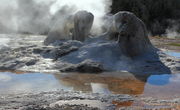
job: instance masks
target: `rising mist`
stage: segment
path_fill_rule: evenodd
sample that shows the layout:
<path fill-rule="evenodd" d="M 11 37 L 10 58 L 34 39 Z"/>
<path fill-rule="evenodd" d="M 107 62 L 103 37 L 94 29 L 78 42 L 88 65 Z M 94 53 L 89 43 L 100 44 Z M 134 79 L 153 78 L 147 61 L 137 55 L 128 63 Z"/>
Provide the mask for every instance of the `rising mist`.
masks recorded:
<path fill-rule="evenodd" d="M 12 0 L 14 1 L 1 0 L 0 3 L 0 33 L 20 33 L 41 34 L 47 34 L 50 29 L 56 24 L 59 23 L 56 21 L 60 21 L 62 22 L 69 16 L 80 10 L 86 10 L 94 14 L 95 18 L 94 24 L 92 29 L 93 33 L 101 33 L 101 28 L 103 24 L 102 20 L 105 14 L 109 12 L 110 12 L 111 0 L 92 0 L 88 1 L 82 0 L 45 0 L 47 1 L 41 0 Z"/>

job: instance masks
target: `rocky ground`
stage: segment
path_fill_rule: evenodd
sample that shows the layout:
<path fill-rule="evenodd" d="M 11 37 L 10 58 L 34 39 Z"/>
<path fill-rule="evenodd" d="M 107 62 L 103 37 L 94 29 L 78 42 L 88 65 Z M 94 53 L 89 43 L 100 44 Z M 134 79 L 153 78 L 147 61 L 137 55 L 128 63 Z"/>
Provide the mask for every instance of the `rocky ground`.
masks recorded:
<path fill-rule="evenodd" d="M 108 63 L 108 65 L 104 65 L 99 62 L 94 62 L 93 59 L 98 56 L 88 54 L 86 50 L 91 52 L 95 50 L 95 53 L 102 52 L 102 54 L 97 54 L 107 61 L 108 57 L 102 55 L 105 53 L 109 55 L 113 58 L 115 58 L 120 54 L 115 55 L 106 51 L 102 47 L 106 46 L 106 49 L 113 47 L 112 51 L 116 52 L 118 48 L 116 46 L 101 40 L 97 39 L 95 44 L 87 42 L 87 45 L 77 41 L 59 42 L 53 46 L 46 46 L 42 45 L 44 37 L 34 40 L 38 36 L 31 36 L 23 37 L 23 39 L 18 38 L 19 40 L 13 36 L 8 36 L 13 40 L 9 42 L 6 47 L 0 50 L 0 70 L 19 70 L 23 71 L 44 72 L 57 72 L 61 71 L 66 72 L 72 72 L 76 71 L 81 72 L 93 72 L 110 71 L 109 67 L 111 67 L 111 63 Z M 108 110 L 125 109 L 129 110 L 150 109 L 161 109 L 166 110 L 173 109 L 177 110 L 180 109 L 180 99 L 178 98 L 171 100 L 163 100 L 152 98 L 126 95 L 104 94 L 97 94 L 77 92 L 69 91 L 70 92 L 60 90 L 52 92 L 32 93 L 12 94 L 5 94 L 0 96 L 0 110 L 52 110 Z M 151 56 L 145 58 L 146 62 L 138 62 L 145 59 L 137 58 L 138 60 L 132 60 L 125 57 L 121 58 L 129 61 L 119 65 L 131 64 L 134 61 L 136 62 L 131 65 L 136 65 L 136 67 L 132 67 L 127 69 L 125 65 L 123 68 L 112 68 L 118 70 L 125 70 L 133 72 L 149 72 L 151 69 L 152 74 L 155 70 L 157 72 L 156 74 L 172 72 L 173 73 L 180 73 L 180 60 L 174 57 L 169 56 L 158 50 L 157 54 L 161 57 L 158 59 Z M 167 49 L 179 51 L 179 47 L 175 44 L 179 43 L 180 40 L 176 40 L 156 38 L 151 38 L 152 43 L 157 47 L 161 49 Z M 74 55 L 80 56 L 71 61 L 66 60 L 71 57 L 75 57 Z M 114 62 L 118 59 L 109 59 Z M 88 56 L 91 59 L 85 60 Z M 94 45 L 99 46 L 94 48 Z M 102 44 L 96 44 L 100 42 Z M 142 71 L 139 71 L 140 67 Z M 167 46 L 167 44 L 170 45 L 172 46 Z"/>
<path fill-rule="evenodd" d="M 180 106 L 180 98 L 178 98 L 171 100 L 161 100 L 153 98 L 147 97 L 142 97 L 126 95 L 101 94 L 95 93 L 94 94 L 90 93 L 74 92 L 60 91 L 62 90 L 59 91 L 49 92 L 22 94 L 1 95 L 0 100 L 0 110 L 142 110 L 146 109 L 151 110 L 151 109 L 162 110 L 171 110 L 171 109 L 175 110 L 179 110 Z"/>
<path fill-rule="evenodd" d="M 155 74 L 168 73 L 179 73 L 180 69 L 180 60 L 165 54 L 161 51 L 156 50 L 151 52 L 146 53 L 140 56 L 132 58 L 127 57 L 122 55 L 120 48 L 116 42 L 107 40 L 102 37 L 97 38 L 93 39 L 90 39 L 83 43 L 78 41 L 67 41 L 57 42 L 52 45 L 48 46 L 43 45 L 43 41 L 46 36 L 40 36 L 43 38 L 34 40 L 34 38 L 38 36 L 32 36 L 16 36 L 14 39 L 11 35 L 11 40 L 8 45 L 8 46 L 0 50 L 0 63 L 1 61 L 0 68 L 2 70 L 18 70 L 22 71 L 41 72 L 88 72 L 96 73 L 104 71 L 126 71 L 134 73 L 151 73 Z M 157 45 L 162 42 L 157 40 L 156 42 L 152 39 L 153 44 Z M 20 38 L 23 37 L 23 39 Z M 162 44 L 165 45 L 167 44 Z"/>
<path fill-rule="evenodd" d="M 78 92 L 71 92 L 59 91 L 57 92 L 48 92 L 33 94 L 28 94 L 10 95 L 1 97 L 0 104 L 0 109 L 13 109 L 32 110 L 85 110 L 83 109 L 90 110 L 101 110 L 99 109 L 108 110 L 112 110 L 114 107 L 110 102 L 114 100 L 119 101 L 124 101 L 122 100 L 131 101 L 132 99 L 132 97 L 127 95 L 116 95 L 90 94 Z M 64 103 L 63 105 L 59 105 L 62 103 Z"/>
<path fill-rule="evenodd" d="M 172 39 L 164 37 L 163 37 L 153 36 L 155 37 L 150 37 L 150 39 L 154 46 L 160 49 L 170 50 L 173 51 L 180 52 L 180 38 Z"/>

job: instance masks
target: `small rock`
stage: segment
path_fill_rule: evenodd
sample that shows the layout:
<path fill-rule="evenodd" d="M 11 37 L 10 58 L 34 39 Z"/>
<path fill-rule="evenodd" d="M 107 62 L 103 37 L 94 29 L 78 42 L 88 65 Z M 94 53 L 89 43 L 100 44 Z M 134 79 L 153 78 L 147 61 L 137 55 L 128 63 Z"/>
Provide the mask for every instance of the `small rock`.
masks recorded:
<path fill-rule="evenodd" d="M 35 65 L 38 60 L 31 60 L 27 62 L 26 65 L 27 66 Z"/>
<path fill-rule="evenodd" d="M 165 60 L 168 62 L 171 62 L 173 60 L 169 58 Z"/>
<path fill-rule="evenodd" d="M 97 62 L 93 62 L 92 60 L 86 60 L 82 62 L 81 63 L 72 65 L 64 68 L 59 71 L 64 72 L 74 72 L 89 73 L 97 73 L 105 71 L 104 70 L 103 66 L 101 66 L 103 65 Z"/>
<path fill-rule="evenodd" d="M 37 54 L 41 54 L 39 53 L 43 52 L 43 49 L 38 48 L 34 48 L 33 51 L 33 53 Z"/>

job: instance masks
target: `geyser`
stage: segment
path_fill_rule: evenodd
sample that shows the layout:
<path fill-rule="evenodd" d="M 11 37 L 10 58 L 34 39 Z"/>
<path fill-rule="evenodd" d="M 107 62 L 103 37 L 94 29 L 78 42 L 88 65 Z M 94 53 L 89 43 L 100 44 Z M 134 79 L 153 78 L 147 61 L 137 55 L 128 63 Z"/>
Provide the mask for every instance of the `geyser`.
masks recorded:
<path fill-rule="evenodd" d="M 86 37 L 88 37 L 89 34 L 93 24 L 94 19 L 94 15 L 92 13 L 85 11 L 81 11 L 77 12 L 74 16 L 74 27 L 73 36 L 73 40 L 75 40 L 84 41 Z"/>
<path fill-rule="evenodd" d="M 93 34 L 97 34 L 101 33 L 101 27 L 103 24 L 102 19 L 104 15 L 110 11 L 111 2 L 113 1 L 109 0 L 92 0 L 88 1 L 82 0 L 34 0 L 12 0 L 14 1 L 1 0 L 0 3 L 0 32 L 3 33 L 22 33 L 41 34 L 45 34 L 54 27 L 53 28 L 61 31 L 57 25 L 53 24 L 57 22 L 56 20 L 60 20 L 63 21 L 68 16 L 77 12 L 78 11 L 83 10 L 87 10 L 87 11 L 92 13 L 95 17 L 94 22 L 95 22 L 92 28 L 92 32 Z M 63 15 L 57 15 L 58 11 L 63 11 L 66 10 L 66 13 L 63 13 Z"/>
<path fill-rule="evenodd" d="M 149 51 L 153 50 L 153 47 L 149 39 L 147 34 L 147 30 L 145 25 L 143 21 L 141 20 L 136 16 L 133 13 L 125 11 L 123 11 L 116 13 L 113 17 L 112 26 L 108 32 L 111 38 L 115 38 L 114 37 L 112 33 L 118 33 L 118 42 L 120 46 L 121 50 L 123 53 L 124 54 L 131 57 L 140 55 Z"/>

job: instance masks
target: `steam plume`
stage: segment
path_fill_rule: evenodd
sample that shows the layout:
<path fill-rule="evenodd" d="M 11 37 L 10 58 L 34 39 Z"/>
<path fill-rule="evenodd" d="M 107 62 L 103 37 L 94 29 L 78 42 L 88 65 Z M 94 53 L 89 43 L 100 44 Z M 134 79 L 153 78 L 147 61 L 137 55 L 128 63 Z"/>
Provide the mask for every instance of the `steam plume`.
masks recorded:
<path fill-rule="evenodd" d="M 57 20 L 57 19 L 61 21 L 61 19 L 65 18 L 65 16 L 70 16 L 68 15 L 73 14 L 76 12 L 80 10 L 86 10 L 94 14 L 95 18 L 93 29 L 92 29 L 94 33 L 99 33 L 101 28 L 99 28 L 103 25 L 102 21 L 102 17 L 107 13 L 110 11 L 111 1 L 112 0 L 87 0 L 89 1 L 83 0 L 14 0 L 10 1 L 6 0 L 1 0 L 0 3 L 0 33 L 25 33 L 42 34 L 48 32 L 52 27 L 54 22 L 52 21 Z"/>

